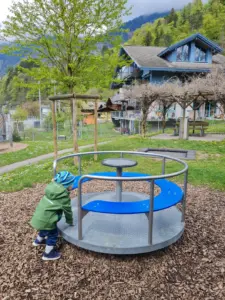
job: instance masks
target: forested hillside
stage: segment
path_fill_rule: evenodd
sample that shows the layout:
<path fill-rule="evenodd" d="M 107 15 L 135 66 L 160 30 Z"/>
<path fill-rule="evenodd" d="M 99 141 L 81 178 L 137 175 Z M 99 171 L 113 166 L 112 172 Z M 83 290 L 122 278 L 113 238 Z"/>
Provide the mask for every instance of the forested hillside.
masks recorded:
<path fill-rule="evenodd" d="M 133 45 L 158 46 L 168 46 L 189 36 L 194 33 L 199 32 L 220 45 L 225 48 L 225 0 L 211 0 L 206 4 L 204 6 L 201 0 L 194 0 L 193 2 L 185 6 L 181 11 L 177 12 L 173 9 L 171 11 L 169 15 L 163 18 L 157 20 L 152 24 L 148 23 L 135 31 L 133 37 L 126 44 Z"/>
<path fill-rule="evenodd" d="M 160 18 L 162 18 L 168 15 L 170 11 L 166 11 L 168 12 L 158 13 L 148 14 L 137 17 L 125 23 L 124 24 L 122 28 L 128 30 L 128 32 L 127 33 L 123 33 L 123 40 L 126 41 L 130 38 L 132 37 L 134 31 L 139 28 L 144 24 L 148 23 L 152 23 L 156 20 Z"/>

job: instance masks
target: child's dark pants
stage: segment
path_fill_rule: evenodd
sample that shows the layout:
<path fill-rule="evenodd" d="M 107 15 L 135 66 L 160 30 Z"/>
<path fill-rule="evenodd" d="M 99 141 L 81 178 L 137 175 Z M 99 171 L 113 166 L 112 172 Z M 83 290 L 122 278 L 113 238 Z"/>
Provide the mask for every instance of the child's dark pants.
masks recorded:
<path fill-rule="evenodd" d="M 51 246 L 55 246 L 58 238 L 58 229 L 56 228 L 52 230 L 40 230 L 39 232 L 39 236 L 43 238 L 47 237 L 46 240 L 46 245 Z"/>

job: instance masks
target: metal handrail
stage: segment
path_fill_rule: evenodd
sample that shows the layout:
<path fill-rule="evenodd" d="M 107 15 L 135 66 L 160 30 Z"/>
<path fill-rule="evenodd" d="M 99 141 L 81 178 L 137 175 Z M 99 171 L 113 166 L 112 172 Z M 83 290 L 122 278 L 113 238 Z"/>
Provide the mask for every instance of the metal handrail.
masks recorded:
<path fill-rule="evenodd" d="M 145 156 L 158 158 L 162 158 L 165 165 L 165 162 L 166 159 L 174 161 L 184 165 L 184 169 L 180 171 L 168 174 L 165 174 L 153 176 L 133 177 L 111 177 L 107 176 L 89 175 L 84 175 L 87 177 L 93 179 L 105 180 L 122 181 L 141 181 L 152 180 L 169 178 L 178 176 L 184 173 L 188 170 L 188 165 L 183 161 L 179 159 L 168 156 L 167 155 L 150 153 L 143 152 L 127 151 L 95 151 L 91 152 L 75 153 L 56 159 L 53 163 L 53 167 L 54 175 L 56 175 L 56 173 L 57 163 L 62 160 L 75 157 L 79 157 L 87 155 L 102 154 L 121 154 L 119 155 L 127 154 L 141 156 Z M 165 173 L 165 166 L 164 168 L 163 167 Z M 80 170 L 80 165 L 79 168 Z"/>
<path fill-rule="evenodd" d="M 183 161 L 179 159 L 165 155 L 161 154 L 148 153 L 144 152 L 128 151 L 95 151 L 91 152 L 87 152 L 71 154 L 54 160 L 53 165 L 54 175 L 56 175 L 57 164 L 60 160 L 76 157 L 78 157 L 78 170 L 80 177 L 78 183 L 78 239 L 81 240 L 82 238 L 82 221 L 83 217 L 88 213 L 82 210 L 82 181 L 86 178 L 101 180 L 116 181 L 150 181 L 150 193 L 149 197 L 150 203 L 150 208 L 148 216 L 148 222 L 149 226 L 148 231 L 148 241 L 151 246 L 153 243 L 153 219 L 154 197 L 154 185 L 156 179 L 162 179 L 174 177 L 184 174 L 184 193 L 182 201 L 182 211 L 181 222 L 185 222 L 186 198 L 187 191 L 188 173 L 188 165 Z M 141 156 L 145 156 L 153 158 L 162 158 L 162 175 L 150 176 L 134 177 L 119 177 L 103 176 L 87 174 L 82 176 L 81 161 L 82 156 L 89 155 L 94 155 L 97 154 L 119 154 L 122 158 L 124 154 Z M 185 167 L 180 171 L 168 174 L 165 174 L 166 160 L 169 160 L 177 162 L 183 165 Z"/>

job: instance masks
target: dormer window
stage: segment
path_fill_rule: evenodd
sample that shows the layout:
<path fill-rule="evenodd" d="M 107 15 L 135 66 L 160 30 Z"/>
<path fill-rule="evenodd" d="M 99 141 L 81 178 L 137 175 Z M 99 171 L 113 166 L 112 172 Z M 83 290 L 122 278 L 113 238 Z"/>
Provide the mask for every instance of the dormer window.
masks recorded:
<path fill-rule="evenodd" d="M 188 45 L 184 45 L 184 46 L 178 48 L 177 51 L 177 62 L 188 62 L 189 60 L 189 47 Z"/>
<path fill-rule="evenodd" d="M 196 46 L 195 51 L 195 61 L 198 62 L 206 62 L 206 51 L 205 51 L 199 47 Z"/>

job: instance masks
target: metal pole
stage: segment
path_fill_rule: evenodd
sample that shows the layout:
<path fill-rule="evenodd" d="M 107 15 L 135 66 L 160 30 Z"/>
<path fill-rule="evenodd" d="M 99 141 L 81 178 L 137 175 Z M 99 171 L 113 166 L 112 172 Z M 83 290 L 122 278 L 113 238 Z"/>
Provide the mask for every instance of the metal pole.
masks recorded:
<path fill-rule="evenodd" d="M 81 240 L 82 238 L 82 180 L 79 180 L 78 185 L 78 240 Z"/>
<path fill-rule="evenodd" d="M 180 221 L 184 222 L 185 221 L 185 217 L 186 203 L 187 188 L 188 176 L 188 169 L 184 174 L 184 194 L 182 204 L 182 220 Z"/>
<path fill-rule="evenodd" d="M 98 121 L 97 123 L 98 115 L 98 100 L 95 100 L 94 118 L 94 151 L 97 152 L 98 134 Z M 94 155 L 94 159 L 96 162 L 97 158 L 97 154 Z"/>
<path fill-rule="evenodd" d="M 8 117 L 8 132 L 10 144 L 10 147 L 13 147 L 13 132 L 11 122 L 11 117 L 9 112 Z"/>
<path fill-rule="evenodd" d="M 120 203 L 122 200 L 122 181 L 117 181 L 116 184 L 116 197 L 119 201 Z M 117 169 L 117 177 L 122 177 L 122 169 L 123 168 L 119 167 Z"/>
<path fill-rule="evenodd" d="M 166 160 L 165 156 L 162 161 L 162 175 L 166 174 L 165 173 Z"/>
<path fill-rule="evenodd" d="M 39 107 L 40 121 L 40 129 L 42 125 L 42 117 L 41 102 L 41 95 L 40 84 L 40 80 L 39 83 Z"/>
<path fill-rule="evenodd" d="M 81 156 L 79 156 L 78 159 L 78 170 L 80 177 L 82 175 L 81 162 Z"/>
<path fill-rule="evenodd" d="M 148 237 L 149 245 L 152 245 L 153 228 L 153 219 L 154 203 L 154 181 L 153 179 L 150 183 L 150 200 L 149 219 L 148 217 L 149 223 L 149 235 Z"/>

